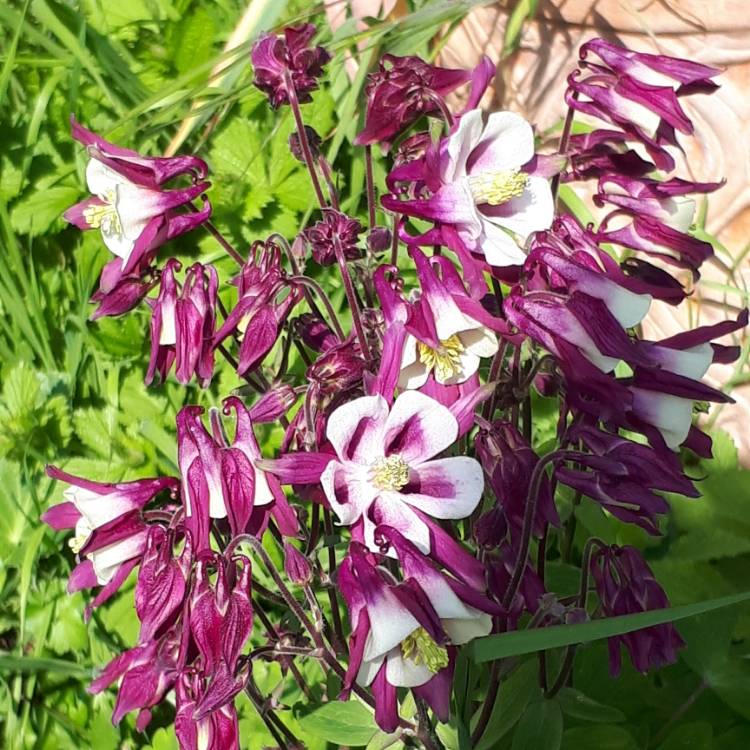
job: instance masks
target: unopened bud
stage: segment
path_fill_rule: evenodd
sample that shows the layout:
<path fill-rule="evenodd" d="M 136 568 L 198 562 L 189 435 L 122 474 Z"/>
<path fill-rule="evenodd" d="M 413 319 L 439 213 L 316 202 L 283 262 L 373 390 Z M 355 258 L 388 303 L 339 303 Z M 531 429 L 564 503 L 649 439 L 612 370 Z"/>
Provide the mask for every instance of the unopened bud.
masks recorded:
<path fill-rule="evenodd" d="M 285 573 L 292 582 L 299 585 L 308 585 L 312 580 L 312 569 L 308 560 L 291 544 L 285 542 L 284 547 L 285 558 L 284 563 Z"/>
<path fill-rule="evenodd" d="M 297 399 L 297 395 L 292 387 L 283 383 L 272 388 L 261 397 L 250 409 L 250 415 L 253 422 L 258 423 L 266 423 L 275 422 L 290 409 Z"/>
<path fill-rule="evenodd" d="M 321 137 L 312 127 L 305 125 L 304 128 L 305 132 L 313 159 L 317 159 L 320 154 Z M 304 163 L 306 161 L 298 131 L 294 131 L 289 135 L 288 143 L 291 153 L 299 162 Z"/>

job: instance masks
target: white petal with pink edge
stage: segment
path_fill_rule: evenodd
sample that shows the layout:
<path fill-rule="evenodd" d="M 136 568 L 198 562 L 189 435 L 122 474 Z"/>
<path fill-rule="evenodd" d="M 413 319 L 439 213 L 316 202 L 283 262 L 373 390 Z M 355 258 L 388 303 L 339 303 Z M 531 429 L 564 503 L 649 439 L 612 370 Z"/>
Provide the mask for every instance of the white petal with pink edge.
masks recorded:
<path fill-rule="evenodd" d="M 327 426 L 327 436 L 341 460 L 368 464 L 378 456 L 382 456 L 383 434 L 388 414 L 388 406 L 383 396 L 375 395 L 357 398 L 337 408 L 330 416 Z"/>
<path fill-rule="evenodd" d="M 455 440 L 458 433 L 458 424 L 455 418 L 447 408 L 431 397 L 416 391 L 406 391 L 398 396 L 392 407 L 386 423 L 384 441 L 386 455 L 400 455 L 407 464 L 413 465 L 429 459 L 449 447 Z"/>
<path fill-rule="evenodd" d="M 465 518 L 473 512 L 480 500 L 484 489 L 484 478 L 482 468 L 478 461 L 470 457 L 460 456 L 441 459 L 424 463 L 413 469 L 419 488 L 419 493 L 398 493 L 401 500 L 433 517 L 441 519 L 458 519 Z"/>

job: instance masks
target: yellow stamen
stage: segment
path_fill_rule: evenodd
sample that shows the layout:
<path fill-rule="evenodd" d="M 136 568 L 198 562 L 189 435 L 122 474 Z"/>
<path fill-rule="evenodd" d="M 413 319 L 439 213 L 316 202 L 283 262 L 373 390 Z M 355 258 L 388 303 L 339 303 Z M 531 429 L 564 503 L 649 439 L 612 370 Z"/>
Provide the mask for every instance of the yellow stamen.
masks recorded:
<path fill-rule="evenodd" d="M 439 349 L 434 349 L 421 341 L 417 341 L 418 360 L 423 363 L 428 370 L 435 370 L 436 375 L 439 380 L 446 380 L 460 371 L 460 356 L 465 349 L 458 336 L 454 334 L 448 338 L 440 341 Z"/>
<path fill-rule="evenodd" d="M 409 466 L 400 456 L 396 455 L 379 459 L 373 463 L 371 470 L 371 481 L 379 490 L 397 491 L 407 484 L 409 480 Z"/>
<path fill-rule="evenodd" d="M 80 534 L 68 540 L 68 544 L 74 554 L 78 554 L 83 546 L 84 546 L 88 539 L 89 535 Z"/>
<path fill-rule="evenodd" d="M 122 235 L 122 225 L 115 205 L 116 195 L 114 190 L 109 190 L 103 197 L 104 205 L 94 205 L 90 206 L 83 211 L 83 216 L 88 225 L 92 228 L 100 228 L 103 233 L 109 235 Z"/>
<path fill-rule="evenodd" d="M 469 177 L 469 184 L 470 190 L 476 204 L 500 205 L 523 194 L 528 182 L 528 174 L 514 170 L 509 171 L 497 171 L 480 173 Z"/>
<path fill-rule="evenodd" d="M 419 627 L 402 641 L 401 650 L 404 657 L 417 665 L 424 665 L 434 674 L 449 665 L 449 656 L 446 648 L 436 643 L 423 627 Z"/>

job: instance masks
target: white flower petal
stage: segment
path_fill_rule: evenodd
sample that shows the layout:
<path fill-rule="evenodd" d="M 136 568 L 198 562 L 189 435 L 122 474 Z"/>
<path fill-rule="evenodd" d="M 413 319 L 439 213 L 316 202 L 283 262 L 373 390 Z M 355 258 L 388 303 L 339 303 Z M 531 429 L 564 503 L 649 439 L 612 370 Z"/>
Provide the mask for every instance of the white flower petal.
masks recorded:
<path fill-rule="evenodd" d="M 483 128 L 482 113 L 478 108 L 470 111 L 461 117 L 457 130 L 449 137 L 447 147 L 447 160 L 442 169 L 442 178 L 444 182 L 452 182 L 466 176 L 466 163 L 472 151 L 480 140 Z"/>
<path fill-rule="evenodd" d="M 410 688 L 422 685 L 429 681 L 434 675 L 426 665 L 418 665 L 408 659 L 404 659 L 399 649 L 394 649 L 388 655 L 386 659 L 386 676 L 389 683 L 394 686 Z"/>
<path fill-rule="evenodd" d="M 526 257 L 526 253 L 508 233 L 488 220 L 483 218 L 482 225 L 482 235 L 477 245 L 477 250 L 483 254 L 488 264 L 497 267 L 504 267 L 524 264 Z"/>
<path fill-rule="evenodd" d="M 534 138 L 532 126 L 518 113 L 507 111 L 501 111 L 490 114 L 480 139 L 469 160 L 469 172 L 473 174 L 514 170 L 530 161 L 534 155 Z"/>
<path fill-rule="evenodd" d="M 668 447 L 675 449 L 687 438 L 692 422 L 692 400 L 682 398 L 669 394 L 651 391 L 639 388 L 631 388 L 633 399 L 633 409 L 638 417 L 655 426 L 661 433 Z"/>
<path fill-rule="evenodd" d="M 329 418 L 326 435 L 342 461 L 369 464 L 378 456 L 382 456 L 383 432 L 388 412 L 388 405 L 381 395 L 361 397 L 348 402 L 337 408 Z"/>
<path fill-rule="evenodd" d="M 386 422 L 384 441 L 386 451 L 390 454 L 399 454 L 407 464 L 414 465 L 433 457 L 451 445 L 458 434 L 458 424 L 456 419 L 448 409 L 436 400 L 417 391 L 406 391 L 398 396 L 392 407 Z"/>
<path fill-rule="evenodd" d="M 526 187 L 522 195 L 498 206 L 491 207 L 483 206 L 480 212 L 484 219 L 499 226 L 510 230 L 519 235 L 523 243 L 532 232 L 548 229 L 551 225 L 554 217 L 554 203 L 549 182 L 546 178 L 530 175 Z"/>
<path fill-rule="evenodd" d="M 477 506 L 484 490 L 484 477 L 481 465 L 473 457 L 457 456 L 426 462 L 413 469 L 416 478 L 407 486 L 416 485 L 418 491 L 406 493 L 402 491 L 399 495 L 402 500 L 429 515 L 441 519 L 460 519 L 469 516 Z"/>

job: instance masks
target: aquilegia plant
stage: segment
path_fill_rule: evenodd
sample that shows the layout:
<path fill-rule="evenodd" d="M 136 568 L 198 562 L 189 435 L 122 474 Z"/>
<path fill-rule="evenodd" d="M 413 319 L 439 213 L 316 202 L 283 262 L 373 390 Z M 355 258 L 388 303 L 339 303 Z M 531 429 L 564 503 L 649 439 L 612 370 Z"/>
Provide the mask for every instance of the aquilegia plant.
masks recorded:
<path fill-rule="evenodd" d="M 124 315 L 144 302 L 151 309 L 150 358 L 144 381 L 211 384 L 216 358 L 224 357 L 248 385 L 225 397 L 222 409 L 187 405 L 175 415 L 179 475 L 104 485 L 49 466 L 49 475 L 65 483 L 64 500 L 43 515 L 53 529 L 74 529 L 69 590 L 95 589 L 86 617 L 134 575 L 139 640 L 108 664 L 90 686 L 93 693 L 118 684 L 114 723 L 131 711 L 143 731 L 159 703 L 173 704 L 175 733 L 184 750 L 240 747 L 235 697 L 246 692 L 280 747 L 302 746 L 287 725 L 279 697 L 263 695 L 253 675 L 254 661 L 276 660 L 309 700 L 355 700 L 371 706 L 380 729 L 416 746 L 440 748 L 437 722 L 459 721 L 452 695 L 455 668 L 465 644 L 489 634 L 636 613 L 669 605 L 640 551 L 591 538 L 571 556 L 572 508 L 586 496 L 607 514 L 658 536 L 669 506 L 660 492 L 699 496 L 678 457 L 680 447 L 708 458 L 712 443 L 692 419 L 703 403 L 730 400 L 700 380 L 713 362 L 732 362 L 739 350 L 713 341 L 745 326 L 749 317 L 683 332 L 662 341 L 644 340 L 638 329 L 652 304 L 679 305 L 691 291 L 713 247 L 692 235 L 694 198 L 721 186 L 672 176 L 677 134 L 693 134 L 681 98 L 713 91 L 718 70 L 694 62 L 633 52 L 599 39 L 584 44 L 566 91 L 568 113 L 556 153 L 538 153 L 533 126 L 513 111 L 483 113 L 477 106 L 495 71 L 486 57 L 473 71 L 442 69 L 414 57 L 384 56 L 367 82 L 363 127 L 353 146 L 364 159 L 369 221 L 342 213 L 338 177 L 299 104 L 312 100 L 330 56 L 306 24 L 259 38 L 251 52 L 255 83 L 275 110 L 290 107 L 296 126 L 289 148 L 307 168 L 319 209 L 295 237 L 258 238 L 248 251 L 234 248 L 210 222 L 208 166 L 197 156 L 151 157 L 111 144 L 73 120 L 73 137 L 86 148 L 88 197 L 64 214 L 79 229 L 99 231 L 112 258 L 102 270 L 93 317 Z M 610 668 L 617 675 L 624 651 L 641 672 L 673 662 L 683 642 L 673 624 L 664 624 L 610 638 Z M 203 225 L 237 264 L 237 274 L 227 280 L 212 264 L 167 258 L 169 240 Z M 485 699 L 471 704 L 463 730 L 477 744 L 484 732 L 501 683 L 515 665 L 499 661 L 487 669 Z M 592 182 L 601 222 L 585 226 L 556 205 L 559 185 Z M 546 590 L 545 559 L 579 563 L 580 593 L 566 599 Z M 306 683 L 299 662 L 314 658 L 329 675 L 327 693 Z M 270 422 L 282 426 L 284 439 L 272 456 L 264 451 L 255 429 Z M 555 409 L 556 433 L 537 434 L 533 404 Z M 548 696 L 568 683 L 573 651 L 557 675 L 539 674 Z M 386 194 L 376 198 L 372 147 L 387 161 Z M 306 365 L 300 376 L 286 368 L 293 345 Z M 346 295 L 345 315 L 331 301 L 330 279 Z M 448 103 L 455 91 L 467 103 L 458 111 Z"/>

